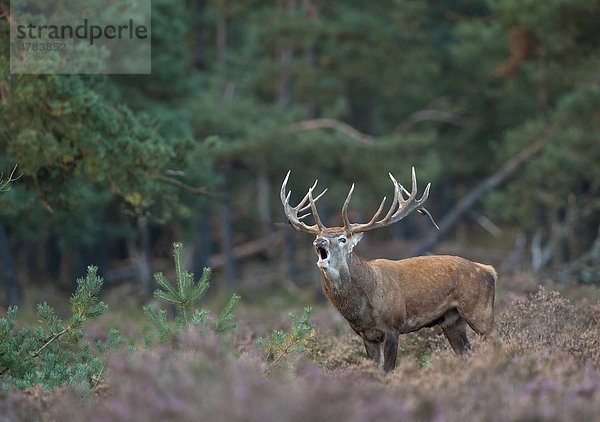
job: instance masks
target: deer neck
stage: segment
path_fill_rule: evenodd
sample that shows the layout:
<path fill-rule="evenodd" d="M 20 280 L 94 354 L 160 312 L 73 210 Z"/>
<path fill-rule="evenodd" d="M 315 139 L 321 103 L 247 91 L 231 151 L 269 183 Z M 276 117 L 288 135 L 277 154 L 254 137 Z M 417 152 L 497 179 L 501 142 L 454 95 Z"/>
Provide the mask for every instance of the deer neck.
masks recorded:
<path fill-rule="evenodd" d="M 372 299 L 375 293 L 376 287 L 376 280 L 373 274 L 372 268 L 352 251 L 340 265 L 326 269 L 320 268 L 322 287 L 324 292 L 330 301 L 352 325 L 362 326 L 369 323 L 365 319 L 370 320 L 371 312 L 367 312 L 371 307 Z"/>

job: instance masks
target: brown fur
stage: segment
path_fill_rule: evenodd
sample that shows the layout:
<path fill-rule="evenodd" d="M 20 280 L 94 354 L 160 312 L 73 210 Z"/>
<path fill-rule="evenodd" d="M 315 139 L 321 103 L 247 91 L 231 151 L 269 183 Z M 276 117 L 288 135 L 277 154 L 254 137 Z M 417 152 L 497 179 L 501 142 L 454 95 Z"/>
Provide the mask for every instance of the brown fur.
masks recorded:
<path fill-rule="evenodd" d="M 343 227 L 326 228 L 319 218 L 315 203 L 326 191 L 313 198 L 316 181 L 298 205 L 293 207 L 288 203 L 291 192 L 286 193 L 286 187 L 290 172 L 286 175 L 279 194 L 286 216 L 296 230 L 318 235 L 313 243 L 317 253 L 323 291 L 329 300 L 348 322 L 354 331 L 362 337 L 368 357 L 380 364 L 382 352 L 384 356 L 383 370 L 390 371 L 395 368 L 399 335 L 439 324 L 455 353 L 463 353 L 469 346 L 466 330 L 468 324 L 476 333 L 487 336 L 493 333 L 496 272 L 491 266 L 472 262 L 456 256 L 431 256 L 406 259 L 398 261 L 379 259 L 365 261 L 358 257 L 353 251 L 365 232 L 394 224 L 412 212 L 417 211 L 429 217 L 432 223 L 437 227 L 431 215 L 423 206 L 428 196 L 430 183 L 425 189 L 420 199 L 417 199 L 416 173 L 412 167 L 412 189 L 409 193 L 389 174 L 394 186 L 394 198 L 388 212 L 382 217 L 385 198 L 370 221 L 364 224 L 351 224 L 346 213 L 355 185 L 350 190 L 342 208 Z M 310 207 L 315 225 L 309 226 L 298 217 L 299 212 L 306 211 Z"/>
<path fill-rule="evenodd" d="M 382 259 L 367 261 L 363 260 L 351 251 L 352 246 L 346 246 L 338 241 L 339 236 L 346 236 L 342 231 L 329 229 L 316 237 L 315 244 L 326 239 L 330 262 L 326 267 L 320 267 L 323 292 L 330 301 L 348 322 L 355 332 L 362 337 L 369 357 L 380 364 L 381 360 L 382 345 L 385 358 L 384 369 L 390 372 L 395 366 L 398 336 L 415 330 L 439 324 L 455 353 L 462 353 L 470 346 L 465 332 L 467 325 L 480 335 L 489 336 L 493 331 L 495 286 L 497 275 L 493 267 L 454 256 L 428 256 L 405 259 L 397 261 Z"/>

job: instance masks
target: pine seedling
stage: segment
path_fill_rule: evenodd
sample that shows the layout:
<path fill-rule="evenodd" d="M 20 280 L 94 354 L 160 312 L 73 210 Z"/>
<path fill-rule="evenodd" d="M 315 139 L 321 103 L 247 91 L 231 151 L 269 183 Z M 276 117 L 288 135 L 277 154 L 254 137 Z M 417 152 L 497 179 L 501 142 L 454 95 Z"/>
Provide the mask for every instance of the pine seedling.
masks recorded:
<path fill-rule="evenodd" d="M 194 275 L 186 271 L 183 267 L 183 243 L 174 243 L 174 257 L 176 277 L 176 286 L 174 286 L 166 279 L 162 273 L 157 273 L 153 276 L 163 290 L 158 289 L 154 291 L 154 297 L 167 303 L 174 305 L 178 312 L 178 316 L 183 319 L 185 325 L 189 324 L 194 314 L 194 306 L 205 294 L 209 286 L 208 280 L 211 273 L 211 268 L 204 268 L 201 279 L 197 282 L 194 281 Z"/>
<path fill-rule="evenodd" d="M 194 281 L 194 275 L 183 268 L 183 244 L 174 242 L 174 257 L 176 280 L 174 284 L 168 281 L 162 273 L 157 273 L 153 276 L 161 288 L 154 291 L 154 298 L 174 306 L 177 312 L 174 325 L 169 324 L 166 310 L 155 311 L 148 305 L 143 308 L 145 314 L 152 323 L 156 330 L 156 336 L 161 343 L 166 343 L 173 339 L 182 329 L 188 329 L 192 326 L 197 326 L 204 330 L 206 323 L 206 318 L 209 314 L 207 310 L 196 308 L 197 304 L 204 296 L 209 286 L 210 268 L 204 268 L 202 276 L 198 282 Z M 223 333 L 235 327 L 233 309 L 240 299 L 237 293 L 233 295 L 211 328 L 217 333 Z M 149 333 L 145 339 L 146 345 L 152 345 L 153 335 Z"/>
<path fill-rule="evenodd" d="M 262 348 L 267 359 L 270 362 L 264 370 L 264 374 L 267 375 L 275 368 L 284 364 L 289 356 L 297 352 L 306 353 L 314 339 L 315 333 L 315 325 L 309 321 L 312 308 L 308 306 L 304 308 L 303 316 L 299 316 L 294 312 L 288 314 L 292 322 L 292 327 L 287 333 L 280 330 L 274 330 L 269 337 L 265 339 L 261 338 L 257 339 L 256 345 Z"/>
<path fill-rule="evenodd" d="M 96 343 L 96 353 L 92 353 L 90 344 L 84 341 L 85 335 L 82 331 L 86 322 L 99 317 L 106 311 L 107 307 L 98 297 L 102 284 L 102 279 L 97 274 L 97 267 L 89 266 L 86 277 L 78 279 L 76 291 L 70 298 L 72 310 L 72 316 L 66 321 L 56 315 L 54 309 L 46 303 L 38 304 L 37 309 L 38 318 L 41 326 L 35 328 L 27 327 L 16 330 L 16 307 L 9 307 L 6 318 L 0 318 L 0 379 L 21 388 L 37 385 L 47 388 L 67 385 L 88 388 L 95 386 L 101 380 L 105 366 L 102 356 L 120 346 L 123 342 L 117 330 L 111 330 L 106 344 Z"/>
<path fill-rule="evenodd" d="M 167 343 L 178 331 L 167 322 L 167 315 L 165 310 L 154 311 L 150 305 L 143 306 L 144 313 L 154 326 L 157 332 L 158 338 L 161 343 Z M 145 343 L 151 343 L 150 339 L 149 337 Z"/>

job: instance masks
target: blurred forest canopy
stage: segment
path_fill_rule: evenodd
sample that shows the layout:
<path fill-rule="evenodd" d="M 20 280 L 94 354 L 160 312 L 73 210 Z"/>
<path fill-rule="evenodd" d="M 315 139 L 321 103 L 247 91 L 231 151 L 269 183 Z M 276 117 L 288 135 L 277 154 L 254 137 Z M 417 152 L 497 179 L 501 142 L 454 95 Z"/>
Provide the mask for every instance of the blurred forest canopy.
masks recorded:
<path fill-rule="evenodd" d="M 284 175 L 291 168 L 292 203 L 297 201 L 316 177 L 331 190 L 318 204 L 327 224 L 335 224 L 349 184 L 357 182 L 351 219 L 367 219 L 384 195 L 390 196 L 389 170 L 402 183 L 408 183 L 412 164 L 416 167 L 421 188 L 430 181 L 433 187 L 427 206 L 438 220 L 475 187 L 499 170 L 510 159 L 537 142 L 540 147 L 489 193 L 478 199 L 467 216 L 469 226 L 483 216 L 505 231 L 512 247 L 516 238 L 532 269 L 574 267 L 578 278 L 598 282 L 600 271 L 586 273 L 589 262 L 600 255 L 600 29 L 600 3 L 592 0 L 382 1 L 256 0 L 152 0 L 152 75 L 9 75 L 8 1 L 2 0 L 0 27 L 0 167 L 6 177 L 17 164 L 22 177 L 0 196 L 0 278 L 10 304 L 20 301 L 20 280 L 74 280 L 91 263 L 99 266 L 108 283 L 129 277 L 139 279 L 146 291 L 151 292 L 152 258 L 169 256 L 173 240 L 187 243 L 191 270 L 200 275 L 203 265 L 222 266 L 230 287 L 236 280 L 235 258 L 259 250 L 294 278 L 294 232 L 285 222 L 277 195 Z M 425 218 L 411 217 L 394 229 L 392 236 L 421 238 L 431 229 Z M 107 270 L 117 260 L 131 260 L 131 266 Z"/>

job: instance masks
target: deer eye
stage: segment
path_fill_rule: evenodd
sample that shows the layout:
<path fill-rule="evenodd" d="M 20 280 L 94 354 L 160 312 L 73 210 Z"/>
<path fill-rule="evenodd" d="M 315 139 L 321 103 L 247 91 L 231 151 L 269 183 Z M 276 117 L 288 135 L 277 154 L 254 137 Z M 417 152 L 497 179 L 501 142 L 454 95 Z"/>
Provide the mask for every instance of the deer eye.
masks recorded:
<path fill-rule="evenodd" d="M 342 237 L 341 236 L 338 240 L 339 242 L 344 243 L 346 242 L 346 238 Z"/>

